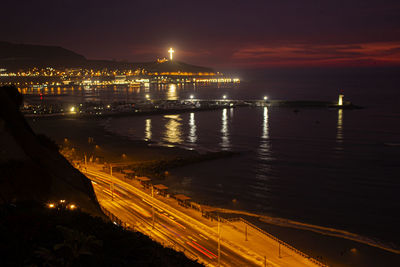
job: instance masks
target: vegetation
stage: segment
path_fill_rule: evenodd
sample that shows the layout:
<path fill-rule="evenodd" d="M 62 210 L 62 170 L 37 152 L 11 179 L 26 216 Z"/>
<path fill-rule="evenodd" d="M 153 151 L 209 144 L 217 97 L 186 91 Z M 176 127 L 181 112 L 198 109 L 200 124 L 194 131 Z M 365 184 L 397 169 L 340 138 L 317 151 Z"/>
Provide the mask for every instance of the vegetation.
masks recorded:
<path fill-rule="evenodd" d="M 136 175 L 141 176 L 148 176 L 159 179 L 164 179 L 167 172 L 171 169 L 187 165 L 220 158 L 229 157 L 237 154 L 237 152 L 225 151 L 221 151 L 217 152 L 211 152 L 204 154 L 199 154 L 194 156 L 182 158 L 183 157 L 178 157 L 171 159 L 160 160 L 156 160 L 148 162 L 144 162 L 133 164 L 128 167 L 135 171 Z"/>
<path fill-rule="evenodd" d="M 99 218 L 93 217 L 88 214 L 78 210 L 56 209 L 49 209 L 43 204 L 36 202 L 20 202 L 15 204 L 0 206 L 0 254 L 2 266 L 128 266 L 198 266 L 200 265 L 189 260 L 181 253 L 163 247 L 140 233 L 127 231 L 109 222 L 105 222 Z"/>

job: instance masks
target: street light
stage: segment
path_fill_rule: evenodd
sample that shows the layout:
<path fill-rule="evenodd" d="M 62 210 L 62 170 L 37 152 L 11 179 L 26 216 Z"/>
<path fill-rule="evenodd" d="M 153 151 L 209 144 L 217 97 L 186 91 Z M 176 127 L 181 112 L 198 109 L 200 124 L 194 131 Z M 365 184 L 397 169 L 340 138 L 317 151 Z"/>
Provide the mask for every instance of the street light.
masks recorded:
<path fill-rule="evenodd" d="M 149 99 L 151 97 L 149 96 L 151 95 L 147 94 L 145 95 L 146 99 Z"/>
<path fill-rule="evenodd" d="M 190 99 L 193 99 L 195 97 L 192 95 L 190 95 Z"/>
<path fill-rule="evenodd" d="M 223 95 L 223 99 L 226 99 L 228 97 L 225 95 Z"/>
<path fill-rule="evenodd" d="M 266 97 L 265 95 L 263 99 L 266 101 L 268 99 L 267 95 Z"/>

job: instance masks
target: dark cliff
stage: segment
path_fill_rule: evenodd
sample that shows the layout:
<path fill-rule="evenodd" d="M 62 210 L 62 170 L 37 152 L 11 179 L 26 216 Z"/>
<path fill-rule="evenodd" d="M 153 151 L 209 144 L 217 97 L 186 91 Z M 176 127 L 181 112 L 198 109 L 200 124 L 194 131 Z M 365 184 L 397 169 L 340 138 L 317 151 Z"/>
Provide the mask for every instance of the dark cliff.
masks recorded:
<path fill-rule="evenodd" d="M 33 200 L 41 202 L 51 201 L 55 201 L 63 199 L 76 203 L 85 211 L 93 215 L 103 216 L 96 199 L 93 189 L 89 180 L 77 170 L 71 166 L 67 160 L 59 154 L 57 147 L 51 140 L 44 136 L 37 136 L 32 130 L 25 120 L 19 110 L 19 106 L 22 102 L 22 97 L 15 87 L 0 87 L 0 201 L 4 203 L 27 200 Z"/>

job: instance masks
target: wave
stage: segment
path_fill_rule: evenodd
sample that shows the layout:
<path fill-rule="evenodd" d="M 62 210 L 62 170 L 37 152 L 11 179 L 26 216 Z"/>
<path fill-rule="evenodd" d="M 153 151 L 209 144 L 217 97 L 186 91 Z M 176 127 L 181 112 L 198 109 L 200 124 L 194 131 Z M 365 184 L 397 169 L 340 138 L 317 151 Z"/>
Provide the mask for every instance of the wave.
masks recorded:
<path fill-rule="evenodd" d="M 344 230 L 321 226 L 305 223 L 283 218 L 257 214 L 249 212 L 219 208 L 216 209 L 217 212 L 233 214 L 244 215 L 256 218 L 265 223 L 271 224 L 283 227 L 299 229 L 303 230 L 310 231 L 324 235 L 332 236 L 350 240 L 365 244 L 371 246 L 379 248 L 396 254 L 400 254 L 400 248 L 394 244 L 381 241 L 375 238 L 368 237 L 353 233 Z"/>

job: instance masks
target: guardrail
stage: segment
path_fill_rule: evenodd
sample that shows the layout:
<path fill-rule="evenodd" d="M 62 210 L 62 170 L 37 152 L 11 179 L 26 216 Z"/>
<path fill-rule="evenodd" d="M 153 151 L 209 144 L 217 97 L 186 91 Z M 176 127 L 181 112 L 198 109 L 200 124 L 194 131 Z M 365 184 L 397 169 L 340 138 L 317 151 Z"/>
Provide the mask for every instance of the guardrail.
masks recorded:
<path fill-rule="evenodd" d="M 251 223 L 244 219 L 240 217 L 234 217 L 236 218 L 223 219 L 223 221 L 229 222 L 233 222 L 240 221 L 244 223 L 250 227 L 256 230 L 272 239 L 277 242 L 281 245 L 287 248 L 301 256 L 307 259 L 317 265 L 322 267 L 326 267 L 329 266 L 325 264 L 316 259 L 297 249 L 283 241 L 271 234 Z"/>

